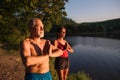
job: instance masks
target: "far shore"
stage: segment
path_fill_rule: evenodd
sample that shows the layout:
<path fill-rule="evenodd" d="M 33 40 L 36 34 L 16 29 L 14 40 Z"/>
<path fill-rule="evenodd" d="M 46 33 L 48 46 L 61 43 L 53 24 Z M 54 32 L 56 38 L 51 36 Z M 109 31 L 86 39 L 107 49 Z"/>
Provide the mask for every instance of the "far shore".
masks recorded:
<path fill-rule="evenodd" d="M 100 37 L 107 38 L 116 39 L 120 39 L 120 35 L 119 37 L 120 32 L 105 32 L 107 33 L 103 32 L 98 32 L 94 33 L 67 33 L 66 37 L 67 36 L 77 36 L 90 37 Z M 56 36 L 56 33 L 47 33 L 46 32 L 45 37 L 52 37 Z"/>

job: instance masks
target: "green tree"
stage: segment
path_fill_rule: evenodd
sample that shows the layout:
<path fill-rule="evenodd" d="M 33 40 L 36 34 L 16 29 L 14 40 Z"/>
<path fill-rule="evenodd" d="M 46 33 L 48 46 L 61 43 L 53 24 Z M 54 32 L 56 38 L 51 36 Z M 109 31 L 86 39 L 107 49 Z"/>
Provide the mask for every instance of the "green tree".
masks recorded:
<path fill-rule="evenodd" d="M 35 17 L 36 17 L 40 18 L 43 22 L 45 27 L 45 31 L 48 32 L 52 27 L 53 22 L 55 24 L 59 24 L 61 20 L 62 17 L 67 16 L 67 13 L 65 11 L 65 3 L 69 1 L 67 0 L 0 0 L 0 31 L 1 29 L 0 34 L 0 40 L 3 41 L 9 42 L 11 44 L 15 43 L 16 45 L 20 40 L 17 39 L 22 38 L 27 35 L 28 35 L 27 30 L 27 21 L 32 18 Z"/>

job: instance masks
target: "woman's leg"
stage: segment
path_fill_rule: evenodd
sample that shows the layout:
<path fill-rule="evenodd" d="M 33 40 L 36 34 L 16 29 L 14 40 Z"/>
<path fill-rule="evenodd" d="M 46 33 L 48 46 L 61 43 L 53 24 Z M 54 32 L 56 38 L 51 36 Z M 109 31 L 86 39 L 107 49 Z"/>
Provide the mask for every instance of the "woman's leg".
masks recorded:
<path fill-rule="evenodd" d="M 64 80 L 67 80 L 67 77 L 69 69 L 67 68 L 68 69 L 64 69 Z"/>
<path fill-rule="evenodd" d="M 59 80 L 64 80 L 64 70 L 57 70 L 57 72 Z"/>

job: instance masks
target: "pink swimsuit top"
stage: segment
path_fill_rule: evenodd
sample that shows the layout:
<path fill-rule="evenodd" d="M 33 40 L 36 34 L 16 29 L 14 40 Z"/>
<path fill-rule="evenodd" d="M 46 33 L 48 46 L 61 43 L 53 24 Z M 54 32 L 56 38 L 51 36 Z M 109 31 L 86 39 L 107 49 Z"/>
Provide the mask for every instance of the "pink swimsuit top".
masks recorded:
<path fill-rule="evenodd" d="M 58 46 L 57 47 L 62 50 L 64 50 L 63 55 L 59 56 L 62 57 L 68 57 L 68 51 L 66 49 L 65 51 L 67 44 L 66 42 L 65 45 L 64 45 L 59 42 L 58 41 Z"/>

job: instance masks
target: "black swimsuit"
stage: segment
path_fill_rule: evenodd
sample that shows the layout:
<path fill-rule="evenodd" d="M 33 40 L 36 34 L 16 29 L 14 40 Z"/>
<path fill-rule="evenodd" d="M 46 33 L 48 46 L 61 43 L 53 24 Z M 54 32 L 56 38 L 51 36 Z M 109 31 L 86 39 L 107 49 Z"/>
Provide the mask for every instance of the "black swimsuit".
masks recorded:
<path fill-rule="evenodd" d="M 64 57 L 60 56 L 61 57 L 56 57 L 55 62 L 55 69 L 60 70 L 69 68 L 70 61 L 69 60 L 68 55 L 66 58 L 63 54 Z M 58 47 L 59 48 L 63 50 L 67 49 L 66 48 L 66 44 L 67 46 L 66 42 L 65 45 L 61 44 L 59 41 L 58 44 L 59 42 Z M 69 54 L 67 53 L 66 53 L 67 55 Z"/>

